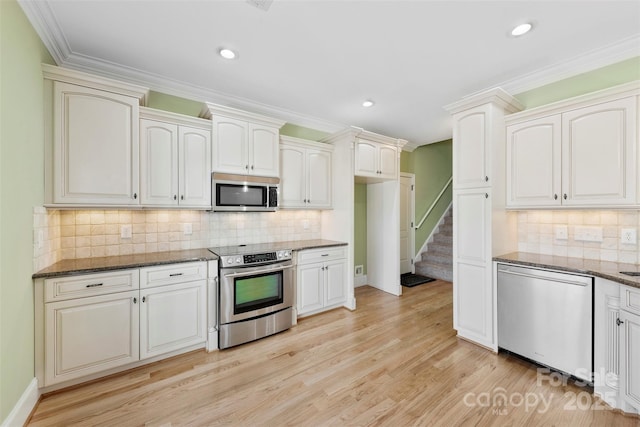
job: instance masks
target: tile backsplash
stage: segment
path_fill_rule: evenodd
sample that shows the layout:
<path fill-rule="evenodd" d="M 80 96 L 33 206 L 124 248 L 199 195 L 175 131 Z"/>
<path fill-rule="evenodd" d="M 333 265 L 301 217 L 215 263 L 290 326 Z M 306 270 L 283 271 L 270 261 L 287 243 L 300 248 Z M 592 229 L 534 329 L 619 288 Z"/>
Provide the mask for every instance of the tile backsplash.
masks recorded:
<path fill-rule="evenodd" d="M 638 251 L 638 243 L 630 244 L 621 242 L 622 229 L 631 228 L 637 231 L 640 226 L 640 211 L 634 210 L 567 210 L 559 211 L 518 211 L 518 250 L 522 252 L 571 257 L 638 264 L 640 260 L 640 255 Z M 583 226 L 592 227 L 602 230 L 602 242 L 587 242 L 576 239 L 576 229 Z M 556 231 L 563 226 L 567 227 L 568 235 L 566 239 L 557 238 Z"/>
<path fill-rule="evenodd" d="M 62 259 L 85 258 L 233 245 L 295 240 L 316 239 L 321 238 L 321 211 L 282 211 L 265 213 L 215 213 L 200 211 L 170 210 L 49 210 L 39 207 L 34 209 L 34 270 L 37 271 Z M 131 226 L 131 237 L 121 237 L 121 228 Z"/>

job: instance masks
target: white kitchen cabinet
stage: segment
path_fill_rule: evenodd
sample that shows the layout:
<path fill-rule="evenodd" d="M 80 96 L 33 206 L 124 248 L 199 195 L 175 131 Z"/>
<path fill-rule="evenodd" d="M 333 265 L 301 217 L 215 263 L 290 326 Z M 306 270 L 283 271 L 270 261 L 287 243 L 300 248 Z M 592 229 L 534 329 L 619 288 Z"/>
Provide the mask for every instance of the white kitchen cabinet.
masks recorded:
<path fill-rule="evenodd" d="M 332 203 L 331 196 L 331 176 L 332 154 L 331 147 L 326 144 L 317 143 L 296 138 L 282 136 L 280 147 L 280 168 L 281 166 L 279 200 L 280 208 L 303 208 L 322 209 L 331 208 Z"/>
<path fill-rule="evenodd" d="M 50 385 L 78 378 L 134 362 L 139 359 L 138 290 L 132 291 L 52 302 L 44 305 L 44 353 L 45 372 L 44 385 Z"/>
<path fill-rule="evenodd" d="M 53 206 L 127 206 L 139 204 L 138 128 L 139 106 L 146 96 L 146 89 L 51 66 L 43 66 L 45 81 L 45 105 L 52 110 L 45 123 L 46 153 L 46 204 Z"/>
<path fill-rule="evenodd" d="M 101 273 L 66 276 L 35 281 L 35 339 L 36 373 L 40 388 L 57 388 L 77 383 L 182 352 L 204 347 L 207 339 L 217 339 L 216 302 L 216 287 L 217 262 L 211 262 L 210 267 L 216 269 L 209 274 L 207 261 L 171 264 Z"/>
<path fill-rule="evenodd" d="M 398 179 L 398 153 L 396 147 L 362 139 L 357 139 L 355 149 L 355 175 L 364 177 L 377 178 L 383 180 L 394 180 Z"/>
<path fill-rule="evenodd" d="M 639 204 L 637 180 L 638 164 L 637 114 L 638 90 L 615 89 L 564 101 L 515 114 L 507 118 L 507 186 L 508 208 L 583 207 L 622 207 Z"/>
<path fill-rule="evenodd" d="M 206 108 L 200 116 L 210 119 L 212 123 L 213 171 L 228 173 L 279 177 L 279 130 L 285 122 L 264 116 L 214 104 L 207 103 Z"/>
<path fill-rule="evenodd" d="M 507 207 L 524 207 L 528 206 L 541 207 L 556 207 L 561 205 L 561 119 L 559 115 L 555 115 L 512 125 L 507 127 Z"/>
<path fill-rule="evenodd" d="M 470 97 L 446 107 L 453 115 L 453 280 L 453 320 L 458 336 L 497 351 L 497 302 L 496 285 L 493 279 L 492 256 L 517 250 L 516 219 L 512 213 L 505 211 L 506 147 L 504 116 L 521 108 L 520 103 L 499 88 Z"/>
<path fill-rule="evenodd" d="M 206 280 L 189 282 L 146 289 L 140 292 L 140 359 L 144 359 L 205 342 L 206 338 Z"/>
<path fill-rule="evenodd" d="M 640 289 L 622 285 L 620 287 L 620 310 L 619 314 L 620 338 L 620 390 L 622 401 L 622 409 L 627 412 L 633 412 L 640 413 Z"/>
<path fill-rule="evenodd" d="M 297 311 L 297 316 L 312 314 L 344 305 L 347 299 L 346 287 L 347 279 L 347 272 L 346 251 L 345 247 L 332 247 L 328 248 L 306 250 L 297 252 L 297 271 L 296 275 Z"/>
<path fill-rule="evenodd" d="M 140 122 L 141 203 L 144 206 L 178 206 L 186 208 L 211 208 L 211 151 L 210 122 L 205 120 L 189 118 L 182 116 L 150 109 L 142 109 L 142 118 Z"/>

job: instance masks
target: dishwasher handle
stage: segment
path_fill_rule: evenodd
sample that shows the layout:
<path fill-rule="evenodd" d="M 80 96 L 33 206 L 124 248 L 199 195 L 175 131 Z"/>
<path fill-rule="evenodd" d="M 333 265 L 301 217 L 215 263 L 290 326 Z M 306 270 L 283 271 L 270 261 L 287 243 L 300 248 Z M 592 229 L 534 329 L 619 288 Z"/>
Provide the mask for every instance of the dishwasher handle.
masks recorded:
<path fill-rule="evenodd" d="M 548 271 L 498 265 L 498 275 L 506 274 L 523 277 L 545 280 L 579 286 L 588 286 L 591 282 L 590 277 L 584 276 L 579 276 L 571 274 L 552 271 Z M 577 279 L 572 279 L 574 277 Z"/>

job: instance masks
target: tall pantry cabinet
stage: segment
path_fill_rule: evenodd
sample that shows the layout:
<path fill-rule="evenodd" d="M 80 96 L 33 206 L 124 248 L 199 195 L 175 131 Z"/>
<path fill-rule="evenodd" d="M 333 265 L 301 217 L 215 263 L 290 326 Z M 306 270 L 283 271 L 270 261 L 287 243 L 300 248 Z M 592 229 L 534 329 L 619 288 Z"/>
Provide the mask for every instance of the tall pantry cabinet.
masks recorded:
<path fill-rule="evenodd" d="M 496 315 L 496 287 L 493 279 L 492 256 L 517 250 L 516 218 L 505 210 L 505 139 L 504 116 L 522 109 L 520 103 L 500 88 L 481 93 L 445 107 L 453 117 L 453 321 L 459 337 L 469 340 L 488 348 L 497 351 Z"/>

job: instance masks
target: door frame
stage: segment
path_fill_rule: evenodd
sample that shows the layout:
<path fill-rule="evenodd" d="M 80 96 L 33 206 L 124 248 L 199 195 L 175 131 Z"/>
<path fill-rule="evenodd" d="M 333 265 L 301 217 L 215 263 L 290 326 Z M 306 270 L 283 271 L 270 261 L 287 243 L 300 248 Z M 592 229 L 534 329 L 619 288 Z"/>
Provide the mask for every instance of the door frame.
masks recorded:
<path fill-rule="evenodd" d="M 409 233 L 410 257 L 411 269 L 411 273 L 415 273 L 415 174 L 402 172 L 400 174 L 400 185 L 402 185 L 402 178 L 406 178 L 410 179 L 410 183 L 411 187 L 409 201 L 410 220 Z M 400 216 L 402 213 L 402 206 L 400 206 Z"/>

